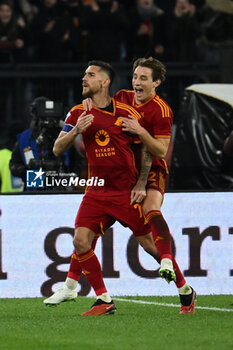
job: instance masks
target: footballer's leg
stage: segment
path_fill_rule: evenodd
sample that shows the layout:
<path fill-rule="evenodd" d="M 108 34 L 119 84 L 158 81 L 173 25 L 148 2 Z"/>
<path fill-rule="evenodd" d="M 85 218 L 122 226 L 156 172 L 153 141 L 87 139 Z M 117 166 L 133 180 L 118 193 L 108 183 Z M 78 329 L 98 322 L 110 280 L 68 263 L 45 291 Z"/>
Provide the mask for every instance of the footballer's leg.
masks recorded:
<path fill-rule="evenodd" d="M 101 267 L 97 257 L 94 252 L 94 250 L 99 233 L 104 233 L 104 231 L 113 224 L 115 220 L 107 216 L 101 204 L 97 205 L 96 200 L 84 197 L 76 217 L 75 224 L 75 231 L 74 242 L 75 252 L 73 255 L 72 273 L 70 273 L 66 281 L 65 285 L 69 284 L 72 289 L 77 286 L 77 278 L 81 275 L 81 271 L 84 273 L 87 279 L 95 291 L 97 296 L 97 304 L 93 306 L 91 310 L 83 314 L 84 316 L 91 315 L 96 315 L 112 313 L 116 308 L 109 295 L 107 292 L 102 275 Z"/>
<path fill-rule="evenodd" d="M 82 273 L 82 269 L 77 256 L 77 255 L 75 248 L 71 257 L 71 260 L 68 273 L 64 285 L 63 285 L 51 296 L 47 298 L 43 301 L 46 305 L 57 305 L 63 302 L 64 302 L 77 299 L 77 285 Z M 95 238 L 92 243 L 92 249 L 95 250 L 96 245 L 99 235 L 96 235 Z"/>
<path fill-rule="evenodd" d="M 96 255 L 93 250 L 91 245 L 95 237 L 95 233 L 91 229 L 84 227 L 79 227 L 75 230 L 75 234 L 73 243 L 77 253 L 77 257 L 83 272 L 90 284 L 93 288 L 96 294 L 97 298 L 96 302 L 92 305 L 91 309 L 81 315 L 84 316 L 97 316 L 111 314 L 115 312 L 116 308 L 114 303 L 108 293 L 104 283 L 100 264 L 98 259 Z"/>
<path fill-rule="evenodd" d="M 179 295 L 181 306 L 180 310 L 180 314 L 186 314 L 195 312 L 196 292 L 187 284 L 185 279 L 173 255 L 172 256 L 172 261 L 174 269 L 175 275 L 175 279 L 174 281 L 176 285 Z M 153 237 L 151 233 L 139 236 L 135 236 L 139 243 L 147 253 L 154 257 L 156 261 L 160 264 L 160 258 L 154 242 Z M 168 279 L 167 282 L 171 282 Z"/>
<path fill-rule="evenodd" d="M 161 277 L 169 281 L 176 280 L 176 279 L 173 267 L 172 259 L 171 236 L 169 228 L 160 210 L 163 199 L 163 196 L 161 192 L 155 189 L 150 189 L 150 187 L 147 191 L 147 195 L 144 201 L 143 205 L 143 209 L 145 217 L 149 225 L 150 225 L 153 236 L 161 261 L 160 265 L 161 265 L 159 272 Z"/>
<path fill-rule="evenodd" d="M 195 311 L 196 292 L 187 284 L 181 271 L 172 253 L 171 246 L 171 235 L 167 224 L 160 210 L 163 202 L 165 186 L 166 174 L 163 173 L 156 169 L 153 169 L 152 176 L 148 179 L 147 188 L 147 195 L 143 203 L 143 209 L 145 217 L 147 218 L 152 230 L 153 239 L 159 254 L 161 261 L 156 260 L 161 264 L 160 270 L 160 274 L 168 283 L 173 280 L 175 283 L 179 294 L 181 305 L 180 313 L 190 313 Z M 165 257 L 163 254 L 167 252 L 172 254 Z M 153 250 L 153 247 L 149 248 Z"/>

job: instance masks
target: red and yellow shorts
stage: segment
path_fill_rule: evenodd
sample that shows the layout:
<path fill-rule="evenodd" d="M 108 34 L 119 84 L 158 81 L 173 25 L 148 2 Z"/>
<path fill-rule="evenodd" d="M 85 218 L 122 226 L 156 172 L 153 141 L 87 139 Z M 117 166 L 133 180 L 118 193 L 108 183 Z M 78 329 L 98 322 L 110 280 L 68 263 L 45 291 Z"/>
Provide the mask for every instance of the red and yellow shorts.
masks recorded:
<path fill-rule="evenodd" d="M 165 171 L 161 171 L 161 169 L 153 167 L 152 166 L 150 173 L 149 171 L 148 179 L 146 187 L 148 189 L 154 189 L 158 191 L 164 196 L 166 183 L 167 174 Z"/>
<path fill-rule="evenodd" d="M 151 231 L 149 225 L 145 223 L 142 207 L 138 204 L 134 205 L 130 205 L 130 194 L 108 198 L 95 198 L 87 196 L 84 196 L 83 200 L 79 208 L 75 221 L 75 228 L 82 227 L 86 227 L 90 229 L 97 234 L 104 234 L 105 231 L 117 221 L 121 223 L 124 227 L 129 227 L 135 236 L 139 236 L 148 234 Z"/>

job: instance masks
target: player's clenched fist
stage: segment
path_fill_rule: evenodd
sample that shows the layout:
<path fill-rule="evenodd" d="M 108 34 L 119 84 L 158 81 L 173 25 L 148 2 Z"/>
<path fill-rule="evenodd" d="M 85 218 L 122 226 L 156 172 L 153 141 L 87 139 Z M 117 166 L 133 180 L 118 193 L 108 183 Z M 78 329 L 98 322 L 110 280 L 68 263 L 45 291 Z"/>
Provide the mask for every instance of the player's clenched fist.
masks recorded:
<path fill-rule="evenodd" d="M 86 114 L 86 111 L 84 111 L 79 117 L 75 126 L 76 132 L 80 134 L 86 131 L 86 130 L 91 124 L 94 118 L 95 117 L 91 114 Z"/>

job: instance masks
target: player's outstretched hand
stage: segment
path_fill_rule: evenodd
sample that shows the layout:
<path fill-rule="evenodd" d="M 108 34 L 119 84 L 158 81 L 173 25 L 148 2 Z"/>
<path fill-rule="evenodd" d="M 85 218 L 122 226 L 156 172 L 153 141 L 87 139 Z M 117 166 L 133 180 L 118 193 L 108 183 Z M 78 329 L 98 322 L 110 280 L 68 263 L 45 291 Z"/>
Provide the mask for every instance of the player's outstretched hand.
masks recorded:
<path fill-rule="evenodd" d="M 82 101 L 83 107 L 85 111 L 90 111 L 92 109 L 93 105 L 92 99 L 91 98 L 87 98 Z"/>
<path fill-rule="evenodd" d="M 143 202 L 146 196 L 146 192 L 145 183 L 138 181 L 136 185 L 134 187 L 131 192 L 130 204 L 132 205 L 134 204 Z"/>
<path fill-rule="evenodd" d="M 87 129 L 91 124 L 94 118 L 95 117 L 91 114 L 85 114 L 88 112 L 84 111 L 79 117 L 75 126 L 75 127 L 77 130 L 77 132 L 81 134 L 87 130 Z"/>

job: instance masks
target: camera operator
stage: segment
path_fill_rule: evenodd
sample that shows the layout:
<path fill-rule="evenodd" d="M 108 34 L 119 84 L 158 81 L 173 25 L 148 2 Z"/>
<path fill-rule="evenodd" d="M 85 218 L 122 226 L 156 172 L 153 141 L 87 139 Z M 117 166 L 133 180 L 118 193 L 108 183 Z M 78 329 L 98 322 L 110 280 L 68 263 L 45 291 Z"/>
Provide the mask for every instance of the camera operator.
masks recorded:
<path fill-rule="evenodd" d="M 67 153 L 62 157 L 56 158 L 52 151 L 54 142 L 61 129 L 64 112 L 63 104 L 54 102 L 45 97 L 37 97 L 30 106 L 30 118 L 31 116 L 30 128 L 17 135 L 18 142 L 16 144 L 13 150 L 10 163 L 10 167 L 12 174 L 21 178 L 26 185 L 26 170 L 37 170 L 42 169 L 48 174 L 55 173 L 59 174 L 60 173 L 64 174 L 68 171 L 71 171 L 72 163 L 71 165 L 72 152 Z M 59 187 L 51 187 L 50 190 L 59 190 Z M 72 171 L 79 170 L 77 166 L 76 169 L 72 169 Z"/>

